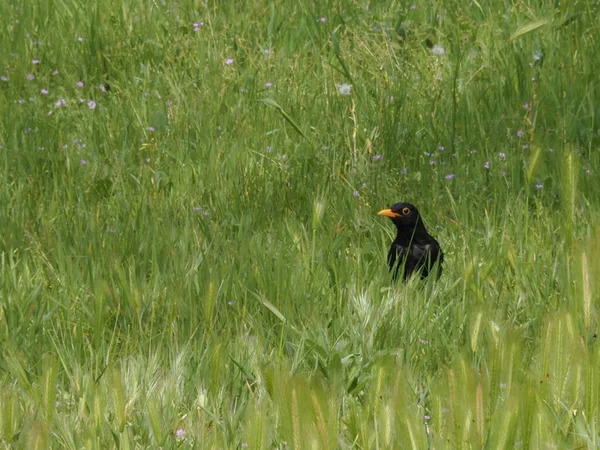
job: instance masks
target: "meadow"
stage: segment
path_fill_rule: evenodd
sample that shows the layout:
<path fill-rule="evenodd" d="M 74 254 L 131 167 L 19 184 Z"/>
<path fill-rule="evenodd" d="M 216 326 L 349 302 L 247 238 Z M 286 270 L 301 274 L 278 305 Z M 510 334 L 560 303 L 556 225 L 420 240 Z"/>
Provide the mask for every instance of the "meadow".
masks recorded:
<path fill-rule="evenodd" d="M 597 341 L 600 280 L 600 108 L 600 6 L 597 1 L 421 0 L 227 1 L 201 0 L 8 0 L 0 4 L 0 441 L 2 448 L 409 449 L 599 448 L 600 442 L 600 345 Z M 399 200 L 415 203 L 446 255 L 441 279 L 392 284 L 385 260 L 395 227 L 376 213 Z"/>

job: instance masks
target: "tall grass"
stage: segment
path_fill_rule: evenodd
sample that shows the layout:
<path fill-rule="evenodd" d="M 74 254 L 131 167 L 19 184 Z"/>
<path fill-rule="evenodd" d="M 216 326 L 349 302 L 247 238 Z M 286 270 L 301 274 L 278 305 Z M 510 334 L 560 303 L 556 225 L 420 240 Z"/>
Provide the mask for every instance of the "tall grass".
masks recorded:
<path fill-rule="evenodd" d="M 596 2 L 356 2 L 333 0 L 324 2 L 70 1 L 0 3 L 0 414 L 0 445 L 13 448 L 513 448 L 593 448 L 598 446 L 600 349 L 597 345 L 599 250 L 597 74 L 600 69 Z M 392 285 L 384 260 L 394 227 L 375 213 L 399 200 L 415 202 L 447 257 L 442 279 Z"/>

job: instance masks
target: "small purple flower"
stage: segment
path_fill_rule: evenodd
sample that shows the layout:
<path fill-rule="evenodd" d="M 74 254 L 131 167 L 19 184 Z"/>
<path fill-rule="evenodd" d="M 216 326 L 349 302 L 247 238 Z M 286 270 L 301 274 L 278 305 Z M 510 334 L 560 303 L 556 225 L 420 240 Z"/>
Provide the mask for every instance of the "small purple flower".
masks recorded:
<path fill-rule="evenodd" d="M 185 437 L 186 433 L 184 429 L 181 428 L 176 430 L 176 437 L 182 439 Z"/>
<path fill-rule="evenodd" d="M 106 92 L 107 92 L 106 86 L 102 84 L 99 87 L 101 91 L 105 93 Z"/>
<path fill-rule="evenodd" d="M 210 216 L 210 212 L 207 210 L 206 210 L 202 212 L 202 215 L 206 217 Z"/>
<path fill-rule="evenodd" d="M 354 190 L 352 195 L 355 197 L 357 197 L 359 194 L 358 190 Z"/>
<path fill-rule="evenodd" d="M 53 76 L 57 76 L 59 73 L 59 71 L 58 70 L 54 70 L 52 73 Z"/>
<path fill-rule="evenodd" d="M 47 95 L 49 91 L 47 89 L 43 88 L 40 91 L 41 94 L 43 95 Z"/>
<path fill-rule="evenodd" d="M 78 38 L 77 36 L 77 41 L 82 42 L 84 41 L 84 38 L 80 36 Z"/>
<path fill-rule="evenodd" d="M 270 88 L 272 87 L 272 83 L 270 82 L 266 82 L 264 86 L 266 87 L 264 88 Z"/>
<path fill-rule="evenodd" d="M 270 153 L 272 151 L 272 147 L 270 146 L 269 145 L 266 149 L 266 152 Z"/>
<path fill-rule="evenodd" d="M 439 146 L 438 149 L 440 151 L 444 151 L 445 149 L 445 147 L 443 146 Z"/>
<path fill-rule="evenodd" d="M 151 126 L 148 126 L 147 129 L 147 131 L 152 132 L 156 131 L 155 130 L 155 128 Z"/>
<path fill-rule="evenodd" d="M 435 160 L 431 159 L 429 162 L 430 165 L 434 165 L 435 164 Z"/>
<path fill-rule="evenodd" d="M 87 104 L 88 104 L 89 109 L 94 110 L 96 107 L 96 102 L 92 100 L 89 100 Z"/>
<path fill-rule="evenodd" d="M 428 341 L 424 339 L 421 339 L 419 340 L 422 345 L 427 345 L 428 343 Z"/>
<path fill-rule="evenodd" d="M 523 132 L 522 130 L 518 130 L 516 133 L 516 134 L 518 137 L 522 137 L 523 136 Z"/>
<path fill-rule="evenodd" d="M 405 165 L 401 171 L 402 176 L 403 175 L 407 175 L 408 173 L 408 169 Z"/>
<path fill-rule="evenodd" d="M 446 181 L 447 180 L 451 180 L 455 178 L 455 174 L 449 174 L 445 176 Z"/>
<path fill-rule="evenodd" d="M 30 62 L 34 65 L 36 65 L 40 63 L 40 60 L 36 59 L 34 59 Z"/>
<path fill-rule="evenodd" d="M 528 149 L 529 147 L 530 146 L 526 144 L 521 147 L 524 149 Z"/>
<path fill-rule="evenodd" d="M 426 421 L 428 421 L 432 418 L 428 415 L 424 415 L 424 420 Z"/>
<path fill-rule="evenodd" d="M 472 154 L 476 154 L 477 152 L 477 150 L 475 149 L 473 149 L 468 153 Z"/>
<path fill-rule="evenodd" d="M 59 98 L 55 104 L 55 108 L 59 108 L 63 106 L 66 106 L 66 100 L 64 98 Z"/>
<path fill-rule="evenodd" d="M 327 18 L 325 17 L 321 17 L 320 20 L 321 23 L 325 23 L 327 22 Z"/>
<path fill-rule="evenodd" d="M 543 184 L 539 183 L 540 184 L 536 184 L 536 188 L 539 189 L 543 189 L 544 185 L 543 187 Z"/>
<path fill-rule="evenodd" d="M 417 6 L 413 4 L 414 5 L 411 5 L 410 9 L 412 10 L 416 10 Z"/>
<path fill-rule="evenodd" d="M 5 82 L 8 82 L 9 80 L 9 78 L 8 77 L 3 75 L 3 76 L 0 77 L 0 81 L 1 80 Z"/>
<path fill-rule="evenodd" d="M 79 88 L 83 88 L 84 86 L 84 82 L 82 81 L 78 81 L 76 84 L 77 87 Z"/>
<path fill-rule="evenodd" d="M 592 172 L 593 171 L 589 168 L 584 171 L 588 174 L 591 174 Z"/>
<path fill-rule="evenodd" d="M 484 163 L 484 168 L 487 169 L 491 168 L 490 167 L 490 161 L 486 161 L 485 165 Z"/>
<path fill-rule="evenodd" d="M 373 162 L 374 161 L 378 161 L 383 159 L 383 155 L 379 154 L 378 154 L 372 157 Z"/>
<path fill-rule="evenodd" d="M 31 73 L 26 75 L 27 80 L 32 81 L 33 79 L 34 81 L 36 77 L 35 74 L 34 74 Z"/>
<path fill-rule="evenodd" d="M 524 107 L 525 110 L 529 110 L 531 109 L 529 103 L 525 103 L 523 107 Z"/>
<path fill-rule="evenodd" d="M 234 63 L 234 59 L 232 58 L 228 58 L 225 60 L 225 64 L 228 65 L 230 65 Z"/>
<path fill-rule="evenodd" d="M 85 166 L 88 165 L 88 161 L 84 159 L 83 159 L 80 161 L 81 165 Z"/>
<path fill-rule="evenodd" d="M 501 153 L 498 153 L 499 158 L 506 158 L 506 154 L 503 152 L 499 152 Z"/>

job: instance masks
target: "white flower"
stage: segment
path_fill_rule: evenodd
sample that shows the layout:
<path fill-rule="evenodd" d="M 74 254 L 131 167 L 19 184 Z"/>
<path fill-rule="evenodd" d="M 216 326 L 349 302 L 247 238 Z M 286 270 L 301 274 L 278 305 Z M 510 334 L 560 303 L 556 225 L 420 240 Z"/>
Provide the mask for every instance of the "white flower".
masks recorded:
<path fill-rule="evenodd" d="M 340 94 L 345 96 L 350 95 L 351 91 L 352 85 L 348 84 L 336 84 L 336 87 L 338 91 Z"/>
<path fill-rule="evenodd" d="M 441 56 L 445 54 L 445 50 L 441 45 L 437 44 L 431 48 L 432 55 Z"/>

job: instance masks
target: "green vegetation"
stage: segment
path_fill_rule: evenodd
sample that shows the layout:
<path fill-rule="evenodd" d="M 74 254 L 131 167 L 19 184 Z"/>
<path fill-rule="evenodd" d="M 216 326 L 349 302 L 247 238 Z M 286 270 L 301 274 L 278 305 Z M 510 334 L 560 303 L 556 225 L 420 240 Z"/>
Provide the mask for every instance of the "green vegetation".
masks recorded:
<path fill-rule="evenodd" d="M 600 345 L 596 339 L 600 299 L 599 154 L 600 10 L 596 1 L 440 1 L 407 3 L 356 0 L 250 2 L 183 0 L 6 0 L 0 8 L 0 446 L 13 448 L 384 449 L 598 448 L 600 440 Z M 443 246 L 446 262 L 442 279 L 392 285 L 384 259 L 395 227 L 376 213 L 398 200 L 417 204 L 431 232 Z"/>

